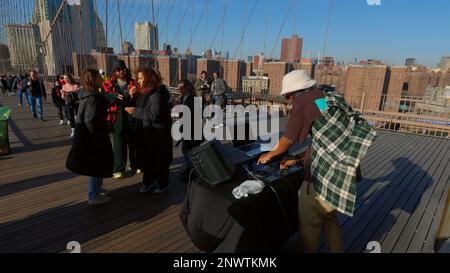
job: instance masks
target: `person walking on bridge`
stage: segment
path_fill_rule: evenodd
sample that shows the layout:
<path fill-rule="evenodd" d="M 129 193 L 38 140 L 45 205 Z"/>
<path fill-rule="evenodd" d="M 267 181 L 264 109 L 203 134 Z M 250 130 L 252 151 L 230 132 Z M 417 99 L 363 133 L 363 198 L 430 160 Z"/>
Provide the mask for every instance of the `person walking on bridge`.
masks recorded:
<path fill-rule="evenodd" d="M 46 89 L 42 81 L 39 79 L 37 71 L 33 70 L 30 71 L 30 76 L 27 83 L 28 88 L 30 97 L 30 108 L 32 113 L 35 118 L 44 121 L 43 112 L 43 99 L 46 100 L 47 98 Z M 36 110 L 37 107 L 37 112 Z"/>
<path fill-rule="evenodd" d="M 71 133 L 70 137 L 73 138 L 74 134 L 75 126 L 75 121 L 78 109 L 79 102 L 78 99 L 78 92 L 80 88 L 76 82 L 71 74 L 64 74 L 63 77 L 64 83 L 62 87 L 62 97 L 65 101 L 66 112 L 68 115 L 68 123 L 71 128 Z"/>

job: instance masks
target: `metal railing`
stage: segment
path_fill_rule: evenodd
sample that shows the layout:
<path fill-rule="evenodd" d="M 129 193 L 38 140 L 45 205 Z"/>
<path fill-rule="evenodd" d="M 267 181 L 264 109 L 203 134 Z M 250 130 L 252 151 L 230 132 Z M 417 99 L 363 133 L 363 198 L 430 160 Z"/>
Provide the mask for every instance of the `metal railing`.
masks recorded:
<path fill-rule="evenodd" d="M 360 100 L 346 98 L 349 103 L 356 109 L 362 113 L 367 120 L 373 124 L 376 128 L 385 130 L 447 138 L 450 138 L 450 106 L 446 101 L 441 99 L 431 100 L 425 97 L 409 96 L 394 96 L 377 94 L 375 95 L 362 93 Z"/>
<path fill-rule="evenodd" d="M 378 95 L 368 95 L 363 93 L 360 98 L 346 98 L 347 102 L 356 110 L 360 111 L 370 124 L 378 129 L 391 131 L 445 138 L 450 138 L 450 105 L 444 105 L 443 100 L 429 100 L 424 97 L 400 96 Z M 243 92 L 239 93 L 232 93 L 228 98 L 228 104 L 257 105 L 267 105 L 270 111 L 272 106 L 277 105 L 284 116 L 289 116 L 292 108 L 291 102 L 281 97 L 258 93 L 252 93 Z M 172 93 L 177 97 L 179 94 L 176 88 L 171 88 Z M 346 96 L 342 93 L 336 93 L 344 97 Z"/>

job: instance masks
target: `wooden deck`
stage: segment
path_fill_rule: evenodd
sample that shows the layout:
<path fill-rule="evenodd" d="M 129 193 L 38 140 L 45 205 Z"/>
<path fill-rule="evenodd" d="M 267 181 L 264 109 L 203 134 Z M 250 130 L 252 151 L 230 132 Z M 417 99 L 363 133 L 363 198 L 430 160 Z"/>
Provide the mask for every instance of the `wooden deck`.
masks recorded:
<path fill-rule="evenodd" d="M 13 111 L 10 127 L 11 155 L 0 157 L 0 252 L 63 252 L 69 240 L 81 242 L 82 252 L 198 252 L 184 231 L 178 218 L 178 211 L 185 194 L 185 185 L 179 181 L 178 172 L 183 169 L 180 150 L 176 149 L 171 175 L 171 185 L 168 193 L 158 196 L 137 194 L 141 175 L 117 181 L 105 180 L 105 187 L 113 192 L 113 202 L 103 207 L 89 207 L 86 202 L 87 196 L 87 178 L 74 175 L 65 169 L 65 162 L 70 143 L 68 139 L 69 130 L 68 126 L 59 126 L 55 109 L 49 102 L 45 103 L 46 122 L 34 120 L 25 106 L 18 108 L 15 97 L 0 97 L 0 104 L 12 106 Z M 358 208 L 353 218 L 341 217 L 346 252 L 362 252 L 369 241 L 380 241 L 382 252 L 431 252 L 443 207 L 444 199 L 449 188 L 450 165 L 450 140 L 379 131 L 379 137 L 370 150 L 362 165 L 364 180 L 358 186 Z"/>

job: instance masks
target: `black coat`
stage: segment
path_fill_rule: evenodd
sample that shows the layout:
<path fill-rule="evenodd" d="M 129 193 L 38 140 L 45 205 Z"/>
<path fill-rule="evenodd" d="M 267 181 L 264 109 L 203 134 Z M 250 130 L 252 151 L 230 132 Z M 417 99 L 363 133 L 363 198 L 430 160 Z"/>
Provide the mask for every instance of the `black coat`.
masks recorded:
<path fill-rule="evenodd" d="M 173 143 L 171 133 L 172 118 L 170 112 L 170 107 L 165 90 L 163 88 L 153 89 L 150 93 L 140 95 L 137 99 L 135 111 L 133 115 L 138 121 L 136 145 L 138 165 L 140 169 L 149 171 L 161 169 L 168 165 L 173 159 Z"/>
<path fill-rule="evenodd" d="M 112 176 L 113 172 L 113 152 L 108 130 L 108 126 L 106 121 L 108 104 L 104 96 L 98 92 L 88 92 L 80 89 L 79 93 L 80 103 L 77 119 L 75 125 L 75 134 L 72 148 L 68 156 L 66 164 L 67 169 L 73 172 L 81 175 L 106 178 Z"/>
<path fill-rule="evenodd" d="M 47 97 L 46 90 L 44 83 L 39 79 L 35 80 L 33 80 L 30 78 L 28 78 L 28 86 L 29 94 L 34 97 L 37 97 L 42 96 L 45 98 Z"/>
<path fill-rule="evenodd" d="M 61 88 L 54 86 L 52 89 L 51 93 L 52 101 L 55 106 L 60 107 L 65 105 L 65 101 L 61 96 Z"/>

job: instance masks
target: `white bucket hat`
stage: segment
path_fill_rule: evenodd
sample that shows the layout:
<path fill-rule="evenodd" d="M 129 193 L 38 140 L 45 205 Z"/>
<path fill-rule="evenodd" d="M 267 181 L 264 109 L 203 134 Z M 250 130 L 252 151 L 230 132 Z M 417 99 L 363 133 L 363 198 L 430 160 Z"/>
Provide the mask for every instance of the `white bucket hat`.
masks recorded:
<path fill-rule="evenodd" d="M 295 70 L 285 75 L 282 81 L 282 88 L 281 95 L 284 95 L 301 90 L 309 88 L 316 84 L 316 81 L 311 78 L 308 73 L 304 70 Z"/>

